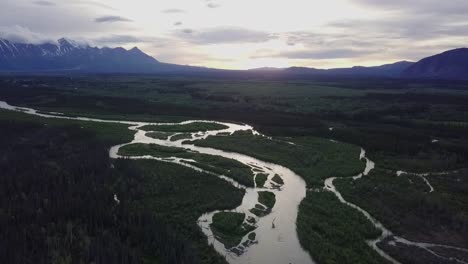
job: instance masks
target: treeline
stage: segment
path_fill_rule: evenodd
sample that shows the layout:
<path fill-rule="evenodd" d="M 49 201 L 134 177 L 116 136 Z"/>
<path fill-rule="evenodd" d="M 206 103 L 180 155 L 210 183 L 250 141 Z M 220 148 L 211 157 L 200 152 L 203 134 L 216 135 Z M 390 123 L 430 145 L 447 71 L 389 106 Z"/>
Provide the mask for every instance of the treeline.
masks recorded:
<path fill-rule="evenodd" d="M 396 234 L 413 241 L 419 241 L 440 244 L 446 244 L 466 248 L 468 244 L 468 196 L 466 191 L 468 187 L 468 170 L 463 170 L 445 175 L 430 175 L 426 178 L 434 188 L 434 192 L 430 193 L 427 183 L 422 179 L 416 176 L 408 175 L 400 176 L 382 169 L 377 169 L 358 181 L 352 181 L 348 179 L 338 179 L 335 184 L 345 199 L 363 208 Z"/>
<path fill-rule="evenodd" d="M 123 161 L 110 161 L 107 149 L 91 132 L 86 132 L 76 127 L 49 127 L 44 125 L 11 121 L 0 121 L 0 254 L 2 263 L 94 263 L 98 264 L 119 263 L 198 263 L 197 255 L 192 244 L 173 230 L 170 225 L 163 221 L 153 212 L 136 207 L 134 201 L 143 195 L 141 188 L 130 188 L 123 191 L 117 186 L 123 186 L 128 179 L 137 180 L 139 172 L 131 163 Z"/>

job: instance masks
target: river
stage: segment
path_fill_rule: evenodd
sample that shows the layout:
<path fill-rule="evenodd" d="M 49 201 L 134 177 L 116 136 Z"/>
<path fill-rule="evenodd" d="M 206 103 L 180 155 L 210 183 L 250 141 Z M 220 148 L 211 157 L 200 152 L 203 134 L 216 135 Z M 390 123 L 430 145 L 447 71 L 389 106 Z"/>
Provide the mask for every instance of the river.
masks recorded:
<path fill-rule="evenodd" d="M 220 211 L 208 212 L 202 215 L 197 222 L 210 244 L 232 264 L 289 264 L 310 264 L 315 263 L 310 254 L 303 249 L 299 242 L 296 229 L 296 221 L 300 202 L 305 198 L 307 190 L 305 181 L 290 169 L 276 164 L 265 162 L 243 154 L 228 152 L 212 148 L 199 147 L 191 144 L 182 144 L 186 139 L 176 141 L 155 139 L 147 136 L 148 131 L 141 130 L 141 126 L 152 125 L 163 125 L 186 124 L 197 122 L 216 123 L 229 127 L 223 130 L 191 133 L 191 140 L 205 139 L 209 136 L 221 134 L 231 134 L 237 131 L 251 131 L 255 134 L 259 134 L 250 125 L 201 120 L 192 120 L 179 123 L 157 123 L 111 120 L 82 117 L 68 117 L 60 113 L 45 113 L 29 108 L 12 106 L 0 100 L 0 108 L 47 118 L 65 119 L 92 122 L 128 124 L 130 130 L 135 131 L 135 138 L 130 142 L 112 147 L 109 152 L 110 158 L 151 159 L 174 163 L 200 171 L 201 169 L 189 163 L 193 161 L 176 158 L 160 158 L 147 155 L 135 157 L 128 157 L 119 155 L 119 149 L 124 146 L 137 143 L 148 144 L 155 144 L 164 146 L 188 149 L 195 152 L 219 156 L 236 160 L 250 167 L 257 174 L 261 172 L 269 175 L 265 188 L 248 188 L 231 179 L 221 175 L 216 176 L 227 181 L 237 188 L 245 189 L 246 193 L 241 204 L 232 211 L 244 213 L 249 217 L 256 218 L 256 241 L 248 241 L 246 236 L 242 242 L 250 242 L 232 249 L 226 249 L 214 236 L 210 227 L 213 215 Z M 367 241 L 370 247 L 374 249 L 377 253 L 394 264 L 400 263 L 381 250 L 377 244 L 385 240 L 391 243 L 398 243 L 421 248 L 439 258 L 448 259 L 438 254 L 432 249 L 437 247 L 446 248 L 468 252 L 467 249 L 435 244 L 415 242 L 396 236 L 381 223 L 360 207 L 345 200 L 334 185 L 335 177 L 325 179 L 324 190 L 333 192 L 342 203 L 355 209 L 364 215 L 382 234 L 378 239 Z M 248 211 L 258 203 L 258 192 L 262 190 L 267 190 L 276 194 L 276 203 L 270 214 L 259 218 Z M 366 167 L 363 173 L 356 176 L 349 176 L 356 181 L 369 174 L 375 168 L 375 163 L 368 159 L 364 150 L 362 150 L 359 158 L 366 161 Z M 283 179 L 284 183 L 280 188 L 273 188 L 271 178 L 277 174 Z M 467 263 L 460 260 L 454 259 L 458 262 Z"/>

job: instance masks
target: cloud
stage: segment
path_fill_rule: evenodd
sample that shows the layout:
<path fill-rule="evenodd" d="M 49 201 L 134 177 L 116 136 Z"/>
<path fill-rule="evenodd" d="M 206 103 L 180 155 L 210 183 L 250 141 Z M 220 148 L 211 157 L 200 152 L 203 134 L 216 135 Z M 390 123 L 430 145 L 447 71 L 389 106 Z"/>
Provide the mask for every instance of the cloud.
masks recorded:
<path fill-rule="evenodd" d="M 163 13 L 169 14 L 180 13 L 185 13 L 185 10 L 180 9 L 176 9 L 175 8 L 171 9 L 167 9 L 160 11 Z"/>
<path fill-rule="evenodd" d="M 453 24 L 453 20 L 448 17 L 433 17 L 430 15 L 424 14 L 419 16 L 403 16 L 393 17 L 376 21 L 372 20 L 348 20 L 336 21 L 328 24 L 327 26 L 335 30 L 343 31 L 355 36 L 364 36 L 368 39 L 375 38 L 385 39 L 390 41 L 393 39 L 404 39 L 413 41 L 432 40 L 443 37 L 445 38 L 451 36 L 459 36 L 467 33 L 466 26 L 468 24 L 468 20 L 458 22 L 457 24 Z"/>
<path fill-rule="evenodd" d="M 212 8 L 217 8 L 221 6 L 220 4 L 215 1 L 217 0 L 205 0 L 207 4 L 206 5 L 207 7 Z"/>
<path fill-rule="evenodd" d="M 179 37 L 187 41 L 198 44 L 215 44 L 238 43 L 259 43 L 268 41 L 277 37 L 269 33 L 265 32 L 246 29 L 240 28 L 222 28 L 218 28 L 210 29 L 202 31 L 182 31 L 183 34 L 178 34 Z"/>
<path fill-rule="evenodd" d="M 112 34 L 114 35 L 105 36 L 93 39 L 91 42 L 95 45 L 100 46 L 110 46 L 108 47 L 123 46 L 133 44 L 145 44 L 150 45 L 154 47 L 164 47 L 168 46 L 173 45 L 173 41 L 170 39 L 157 37 L 147 36 L 140 36 L 121 34 Z"/>
<path fill-rule="evenodd" d="M 180 32 L 182 32 L 186 34 L 190 34 L 194 33 L 194 30 L 190 29 L 184 29 Z"/>
<path fill-rule="evenodd" d="M 209 3 L 208 2 L 207 7 L 212 8 L 216 8 L 220 7 L 220 5 L 215 3 Z"/>
<path fill-rule="evenodd" d="M 103 16 L 95 19 L 95 22 L 100 23 L 106 23 L 123 22 L 132 22 L 132 20 L 119 16 Z"/>
<path fill-rule="evenodd" d="M 71 3 L 72 4 L 81 5 L 85 5 L 89 6 L 96 7 L 104 9 L 112 10 L 116 10 L 117 9 L 109 5 L 98 2 L 91 0 L 76 0 Z"/>
<path fill-rule="evenodd" d="M 57 41 L 53 39 L 42 34 L 37 33 L 32 31 L 28 28 L 17 25 L 8 27 L 0 26 L 0 37 L 17 43 L 29 43 L 33 44 L 52 43 L 56 43 Z"/>
<path fill-rule="evenodd" d="M 130 35 L 112 35 L 108 36 L 102 37 L 96 39 L 93 41 L 95 44 L 102 45 L 122 45 L 134 43 L 144 42 L 146 41 L 142 38 Z"/>
<path fill-rule="evenodd" d="M 354 58 L 362 56 L 371 54 L 377 52 L 376 50 L 366 50 L 344 49 L 321 49 L 317 50 L 295 50 L 279 52 L 261 52 L 257 55 L 252 56 L 251 58 L 267 58 L 274 57 L 294 59 L 309 59 L 318 60 L 333 59 Z"/>
<path fill-rule="evenodd" d="M 176 26 L 180 26 L 184 24 L 183 23 L 179 21 L 176 22 L 172 25 Z"/>
<path fill-rule="evenodd" d="M 40 6 L 56 6 L 56 4 L 54 2 L 42 0 L 38 0 L 40 1 L 34 1 L 33 3 Z"/>
<path fill-rule="evenodd" d="M 468 11 L 468 2 L 465 0 L 452 0 L 448 1 L 432 0 L 367 0 L 353 0 L 353 2 L 367 7 L 371 7 L 382 10 L 393 11 L 406 12 L 417 13 L 421 14 L 422 13 L 426 14 L 429 13 L 437 14 L 454 15 L 465 15 Z"/>

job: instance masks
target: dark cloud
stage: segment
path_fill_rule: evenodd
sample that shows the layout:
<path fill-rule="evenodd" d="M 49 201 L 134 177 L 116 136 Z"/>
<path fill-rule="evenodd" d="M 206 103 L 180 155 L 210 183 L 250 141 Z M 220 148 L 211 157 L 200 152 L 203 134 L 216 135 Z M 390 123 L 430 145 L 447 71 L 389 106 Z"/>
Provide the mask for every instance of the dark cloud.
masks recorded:
<path fill-rule="evenodd" d="M 468 1 L 464 0 L 452 0 L 448 1 L 438 0 L 353 0 L 355 3 L 366 6 L 376 8 L 382 10 L 397 11 L 402 12 L 423 13 L 427 14 L 428 13 L 440 14 L 449 15 L 466 15 L 468 11 Z"/>
<path fill-rule="evenodd" d="M 160 12 L 169 14 L 176 13 L 183 13 L 186 11 L 181 9 L 177 9 L 173 8 L 175 9 L 169 9 L 163 10 Z"/>
<path fill-rule="evenodd" d="M 215 1 L 217 0 L 205 0 L 207 4 L 206 5 L 207 7 L 212 8 L 217 8 L 221 6 L 220 4 Z"/>
<path fill-rule="evenodd" d="M 212 8 L 216 8 L 220 7 L 220 5 L 215 3 L 209 3 L 208 2 L 207 7 Z"/>
<path fill-rule="evenodd" d="M 237 43 L 258 43 L 267 41 L 276 38 L 276 36 L 266 32 L 252 30 L 240 28 L 216 28 L 207 30 L 194 32 L 194 31 L 189 32 L 192 34 L 183 34 L 178 36 L 188 41 L 199 44 L 214 44 Z"/>
<path fill-rule="evenodd" d="M 53 6 L 57 5 L 53 2 L 49 1 L 42 0 L 44 1 L 34 1 L 33 3 L 37 5 L 44 6 Z"/>
<path fill-rule="evenodd" d="M 100 23 L 106 23 L 123 22 L 131 22 L 132 20 L 119 16 L 103 16 L 95 19 L 95 22 Z"/>
<path fill-rule="evenodd" d="M 285 40 L 286 44 L 290 46 L 297 46 L 301 45 L 307 49 L 311 49 L 322 48 L 327 49 L 331 48 L 340 49 L 340 48 L 351 49 L 372 48 L 379 44 L 375 39 L 371 40 L 369 39 L 356 37 L 355 34 L 332 33 L 324 34 L 326 33 L 304 32 L 289 32 L 280 34 L 280 37 Z"/>

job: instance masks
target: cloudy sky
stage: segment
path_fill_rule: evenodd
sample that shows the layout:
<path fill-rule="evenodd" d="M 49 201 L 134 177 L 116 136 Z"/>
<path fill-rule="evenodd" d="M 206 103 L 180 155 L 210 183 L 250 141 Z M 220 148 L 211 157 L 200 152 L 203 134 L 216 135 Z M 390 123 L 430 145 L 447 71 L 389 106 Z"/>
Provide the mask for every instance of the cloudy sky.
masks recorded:
<path fill-rule="evenodd" d="M 161 61 L 174 63 L 233 69 L 242 69 L 268 66 L 273 67 L 302 66 L 325 68 L 359 65 L 371 66 L 402 60 L 415 60 L 452 48 L 468 46 L 468 0 L 163 0 L 0 0 L 0 36 L 17 41 L 39 43 L 66 37 L 98 46 L 122 46 L 128 48 L 136 46 Z"/>

